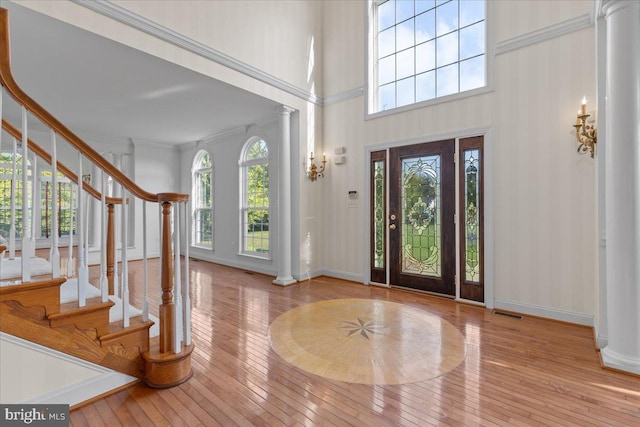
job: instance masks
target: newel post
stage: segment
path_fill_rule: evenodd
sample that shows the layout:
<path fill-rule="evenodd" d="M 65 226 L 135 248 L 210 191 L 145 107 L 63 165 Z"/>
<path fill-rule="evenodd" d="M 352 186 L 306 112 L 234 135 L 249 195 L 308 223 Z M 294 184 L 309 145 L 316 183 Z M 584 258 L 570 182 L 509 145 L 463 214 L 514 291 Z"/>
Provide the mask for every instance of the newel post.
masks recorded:
<path fill-rule="evenodd" d="M 175 319 L 181 314 L 176 309 L 174 294 L 174 257 L 172 248 L 171 215 L 172 209 L 178 209 L 178 203 L 188 201 L 188 195 L 172 193 L 162 193 L 157 196 L 161 207 L 161 240 L 160 257 L 161 267 L 160 272 L 161 304 L 159 308 L 159 342 L 151 345 L 149 351 L 142 354 L 145 361 L 145 381 L 148 386 L 155 388 L 168 388 L 182 383 L 192 377 L 191 357 L 194 347 L 193 343 L 176 342 Z M 177 223 L 173 227 L 179 227 L 182 225 Z"/>
<path fill-rule="evenodd" d="M 160 352 L 165 353 L 173 350 L 174 346 L 174 328 L 175 306 L 173 300 L 173 270 L 171 240 L 171 202 L 162 202 L 162 216 L 161 267 L 161 277 L 162 303 L 159 310 L 160 322 Z"/>

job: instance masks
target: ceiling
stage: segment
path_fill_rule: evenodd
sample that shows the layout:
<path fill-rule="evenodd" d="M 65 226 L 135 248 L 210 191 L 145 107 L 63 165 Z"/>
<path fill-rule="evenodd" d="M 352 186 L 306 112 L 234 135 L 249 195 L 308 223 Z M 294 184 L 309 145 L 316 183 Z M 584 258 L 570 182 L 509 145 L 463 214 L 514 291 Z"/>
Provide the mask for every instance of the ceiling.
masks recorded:
<path fill-rule="evenodd" d="M 277 103 L 227 84 L 17 5 L 3 2 L 9 13 L 12 70 L 15 79 L 24 91 L 74 132 L 153 141 L 174 144 L 196 141 L 239 126 L 248 125 L 275 114 Z M 19 117 L 17 108 L 6 107 L 5 116 L 15 120 Z"/>

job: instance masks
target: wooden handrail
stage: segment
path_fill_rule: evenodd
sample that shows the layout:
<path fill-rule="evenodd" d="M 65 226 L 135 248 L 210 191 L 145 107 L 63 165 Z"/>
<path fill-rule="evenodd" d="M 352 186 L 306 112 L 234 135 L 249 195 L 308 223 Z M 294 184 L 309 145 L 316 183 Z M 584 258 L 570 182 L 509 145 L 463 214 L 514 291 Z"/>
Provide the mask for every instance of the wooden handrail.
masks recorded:
<path fill-rule="evenodd" d="M 51 155 L 42 148 L 36 143 L 30 139 L 28 139 L 29 149 L 41 158 L 51 165 L 52 161 Z M 19 141 L 22 141 L 22 133 L 9 123 L 2 119 L 2 128 Z M 77 175 L 67 167 L 59 161 L 57 161 L 57 169 L 73 182 L 77 183 L 78 179 Z M 87 182 L 83 182 L 83 189 L 95 198 L 101 201 L 101 193 L 98 191 Z M 122 198 L 106 197 L 106 202 L 109 204 L 122 204 Z"/>
<path fill-rule="evenodd" d="M 154 202 L 158 202 L 158 195 L 144 190 L 132 181 L 124 174 L 116 168 L 90 146 L 65 126 L 23 91 L 15 81 L 12 75 L 10 63 L 10 52 L 9 33 L 8 10 L 0 7 L 0 82 L 11 96 L 35 116 L 61 136 L 70 144 L 80 151 L 84 156 L 104 170 L 115 180 L 135 196 L 143 200 Z M 177 197 L 168 201 L 178 201 L 190 196 L 176 193 L 165 193 L 163 194 Z"/>

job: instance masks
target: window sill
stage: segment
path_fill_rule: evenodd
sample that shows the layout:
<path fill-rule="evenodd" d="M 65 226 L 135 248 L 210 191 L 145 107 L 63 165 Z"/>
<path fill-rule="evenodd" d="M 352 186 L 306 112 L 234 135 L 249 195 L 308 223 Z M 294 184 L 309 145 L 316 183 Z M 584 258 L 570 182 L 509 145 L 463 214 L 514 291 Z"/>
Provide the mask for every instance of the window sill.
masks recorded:
<path fill-rule="evenodd" d="M 387 110 L 380 111 L 372 113 L 366 113 L 365 120 L 371 120 L 392 115 L 406 112 L 418 109 L 434 106 L 445 103 L 464 99 L 486 94 L 492 92 L 493 92 L 493 87 L 489 85 L 483 87 L 463 92 L 461 92 L 445 96 L 407 105 Z"/>
<path fill-rule="evenodd" d="M 189 245 L 190 250 L 202 250 L 214 252 L 214 248 L 211 246 L 190 245 Z"/>
<path fill-rule="evenodd" d="M 265 256 L 262 256 L 254 253 L 240 252 L 236 254 L 238 255 L 237 256 L 249 258 L 251 259 L 263 261 L 263 262 L 271 264 L 272 263 L 272 259 L 269 255 Z"/>

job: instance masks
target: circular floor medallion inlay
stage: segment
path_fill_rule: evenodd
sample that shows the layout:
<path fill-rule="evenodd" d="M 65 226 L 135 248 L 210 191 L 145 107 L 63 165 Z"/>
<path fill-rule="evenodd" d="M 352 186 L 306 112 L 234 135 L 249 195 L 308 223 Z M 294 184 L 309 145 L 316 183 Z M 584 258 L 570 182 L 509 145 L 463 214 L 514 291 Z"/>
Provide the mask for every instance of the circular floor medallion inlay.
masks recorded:
<path fill-rule="evenodd" d="M 365 299 L 335 299 L 307 304 L 285 312 L 273 321 L 269 329 L 270 343 L 275 352 L 288 362 L 301 369 L 326 378 L 348 382 L 366 384 L 405 384 L 434 378 L 455 369 L 465 358 L 465 338 L 454 326 L 437 316 L 420 309 L 397 303 Z"/>

